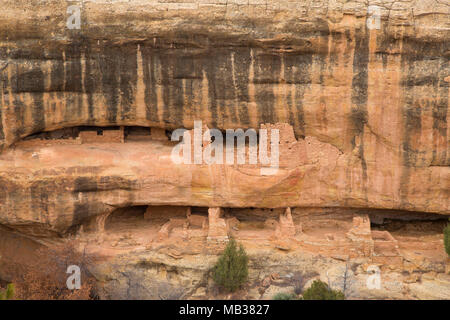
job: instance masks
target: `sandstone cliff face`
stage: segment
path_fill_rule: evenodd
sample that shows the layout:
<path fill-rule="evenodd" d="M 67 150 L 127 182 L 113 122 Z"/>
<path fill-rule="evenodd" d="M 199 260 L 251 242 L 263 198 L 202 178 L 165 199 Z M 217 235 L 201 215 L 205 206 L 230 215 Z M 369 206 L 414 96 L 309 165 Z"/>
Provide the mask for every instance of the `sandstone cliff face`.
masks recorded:
<path fill-rule="evenodd" d="M 53 224 L 67 216 L 75 222 L 82 215 L 96 215 L 108 205 L 174 203 L 189 205 L 228 206 L 325 206 L 391 208 L 450 214 L 449 129 L 447 125 L 449 86 L 449 5 L 438 1 L 378 1 L 381 17 L 380 30 L 366 27 L 367 7 L 363 2 L 327 1 L 271 1 L 210 1 L 181 3 L 177 1 L 84 2 L 81 11 L 81 29 L 67 29 L 66 1 L 3 1 L 4 17 L 0 26 L 2 95 L 0 113 L 0 146 L 3 150 L 0 174 L 2 188 L 0 194 L 3 223 L 28 220 L 31 210 L 39 223 Z M 12 144 L 33 133 L 77 126 L 137 125 L 170 129 L 193 127 L 193 120 L 201 120 L 211 128 L 258 128 L 263 123 L 286 123 L 292 126 L 304 154 L 295 168 L 283 171 L 273 179 L 251 177 L 248 183 L 239 178 L 240 173 L 232 168 L 219 168 L 212 174 L 205 168 L 184 168 L 156 161 L 137 175 L 131 163 L 81 163 L 71 154 L 73 162 L 47 163 L 53 169 L 48 171 L 42 161 L 17 161 L 19 155 L 9 150 Z M 145 189 L 156 180 L 167 191 L 165 200 Z M 122 203 L 111 203 L 103 198 L 114 192 L 126 195 Z M 148 179 L 140 178 L 159 169 L 176 173 Z M 316 148 L 308 148 L 305 138 L 315 140 Z M 249 186 L 265 186 L 256 191 L 244 191 Z M 149 195 L 144 198 L 135 195 L 144 190 Z M 202 195 L 196 194 L 195 185 L 199 185 Z"/>
<path fill-rule="evenodd" d="M 404 210 L 450 215 L 450 134 L 448 125 L 450 69 L 450 5 L 444 1 L 343 1 L 214 0 L 202 1 L 83 1 L 81 8 L 81 29 L 67 29 L 67 1 L 2 0 L 2 17 L 0 24 L 0 223 L 33 237 L 54 237 L 121 207 L 148 205 L 168 205 L 242 208 L 325 207 Z M 280 170 L 274 176 L 260 176 L 259 167 L 215 165 L 176 165 L 169 160 L 173 145 L 163 142 L 91 143 L 81 144 L 74 141 L 29 143 L 21 140 L 33 134 L 78 126 L 139 126 L 168 129 L 193 128 L 195 120 L 202 120 L 210 129 L 257 128 L 264 124 L 278 124 L 287 130 L 281 145 Z M 369 4 L 378 6 L 381 16 L 380 29 L 369 29 L 366 24 Z"/>

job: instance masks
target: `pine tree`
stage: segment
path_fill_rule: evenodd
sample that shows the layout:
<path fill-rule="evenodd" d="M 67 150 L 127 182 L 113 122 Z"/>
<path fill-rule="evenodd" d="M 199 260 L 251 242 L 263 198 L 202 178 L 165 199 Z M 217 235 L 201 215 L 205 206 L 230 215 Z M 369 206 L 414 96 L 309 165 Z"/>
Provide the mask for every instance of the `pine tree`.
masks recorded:
<path fill-rule="evenodd" d="M 238 246 L 235 240 L 231 239 L 218 261 L 213 269 L 213 279 L 217 285 L 224 288 L 229 291 L 234 292 L 246 282 L 248 278 L 248 257 L 242 245 Z"/>

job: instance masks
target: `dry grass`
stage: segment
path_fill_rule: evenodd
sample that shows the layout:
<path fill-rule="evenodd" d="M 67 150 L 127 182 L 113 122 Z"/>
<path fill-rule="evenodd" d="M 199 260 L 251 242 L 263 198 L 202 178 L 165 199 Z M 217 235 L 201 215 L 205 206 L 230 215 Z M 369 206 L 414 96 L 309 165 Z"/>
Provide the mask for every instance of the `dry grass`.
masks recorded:
<path fill-rule="evenodd" d="M 95 299 L 95 280 L 92 275 L 88 272 L 88 265 L 93 261 L 89 256 L 76 250 L 76 246 L 74 242 L 69 242 L 55 248 L 42 248 L 36 251 L 36 256 L 32 258 L 30 262 L 25 265 L 15 266 L 13 281 L 16 287 L 15 299 L 32 300 L 86 300 Z M 71 274 L 66 273 L 69 265 L 76 265 L 80 267 L 81 273 L 81 288 L 78 290 L 72 290 L 68 289 L 66 283 L 67 279 Z"/>

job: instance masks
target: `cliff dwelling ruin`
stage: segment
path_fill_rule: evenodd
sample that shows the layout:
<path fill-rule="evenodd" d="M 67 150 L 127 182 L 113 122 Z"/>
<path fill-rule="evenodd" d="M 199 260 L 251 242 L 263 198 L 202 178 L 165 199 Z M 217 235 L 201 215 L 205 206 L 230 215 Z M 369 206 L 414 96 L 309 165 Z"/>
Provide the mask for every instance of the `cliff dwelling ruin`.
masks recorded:
<path fill-rule="evenodd" d="M 128 141 L 170 141 L 170 131 L 163 129 L 138 126 L 112 126 L 106 127 L 84 126 L 77 126 L 79 127 L 64 128 L 51 131 L 32 134 L 24 138 L 23 141 L 33 141 L 39 145 L 39 141 L 46 141 L 53 144 L 64 143 L 77 143 L 81 144 L 92 143 L 124 143 Z"/>
<path fill-rule="evenodd" d="M 106 254 L 116 254 L 121 251 L 169 246 L 178 250 L 178 258 L 182 257 L 181 252 L 191 254 L 223 248 L 230 237 L 249 246 L 263 248 L 271 247 L 283 251 L 300 250 L 344 260 L 361 257 L 370 258 L 373 263 L 390 266 L 402 270 L 404 260 L 412 254 L 438 263 L 442 257 L 441 229 L 446 225 L 446 219 L 439 215 L 387 210 L 369 210 L 322 208 L 283 208 L 273 209 L 251 208 L 219 208 L 172 206 L 133 206 L 116 209 L 101 218 L 83 222 L 77 227 L 76 236 L 79 241 L 87 244 L 87 248 L 94 248 Z"/>

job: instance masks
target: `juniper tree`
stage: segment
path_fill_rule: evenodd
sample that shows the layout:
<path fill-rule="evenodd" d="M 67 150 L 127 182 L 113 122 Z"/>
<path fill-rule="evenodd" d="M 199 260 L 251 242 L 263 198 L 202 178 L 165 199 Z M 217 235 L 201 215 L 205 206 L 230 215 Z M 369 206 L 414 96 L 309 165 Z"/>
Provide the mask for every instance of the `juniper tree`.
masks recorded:
<path fill-rule="evenodd" d="M 213 280 L 218 286 L 224 288 L 229 291 L 234 292 L 246 282 L 248 278 L 248 257 L 242 245 L 238 245 L 234 239 L 231 239 L 213 269 Z"/>

